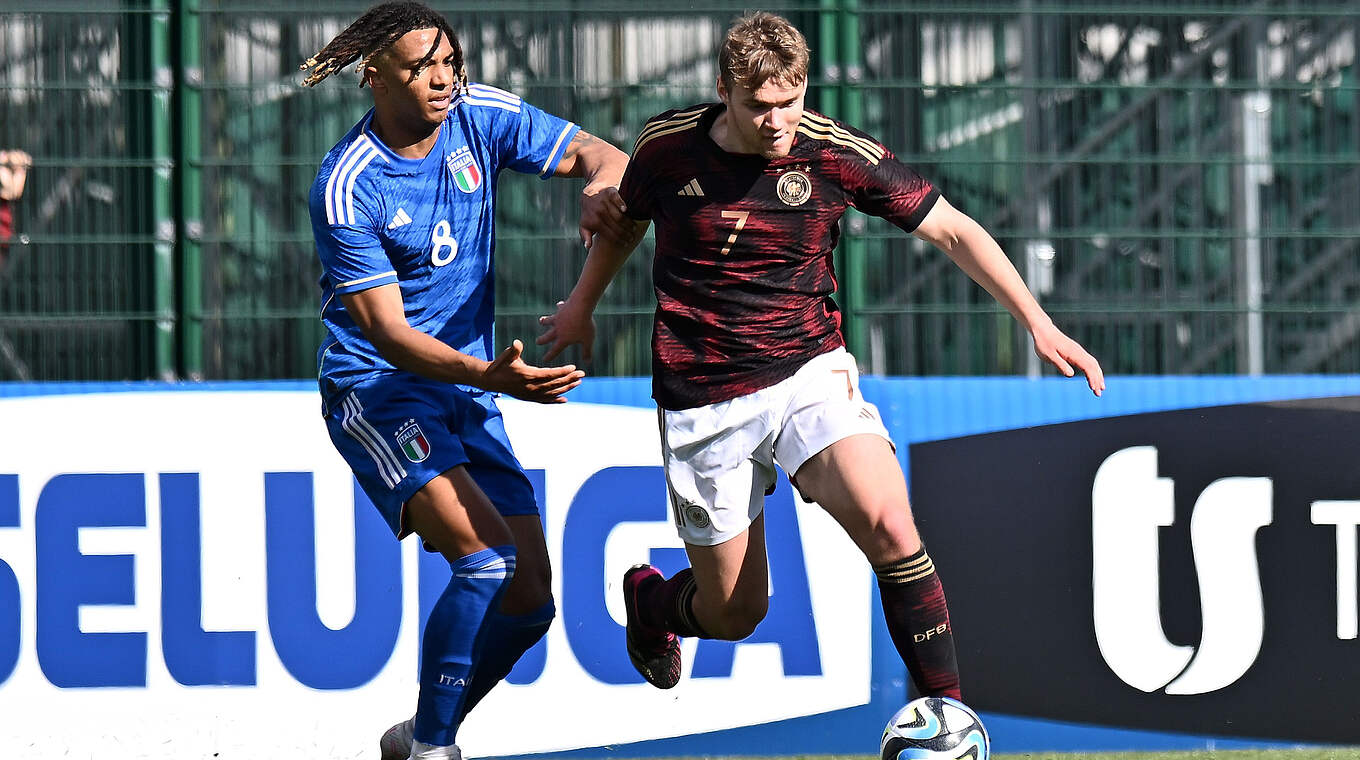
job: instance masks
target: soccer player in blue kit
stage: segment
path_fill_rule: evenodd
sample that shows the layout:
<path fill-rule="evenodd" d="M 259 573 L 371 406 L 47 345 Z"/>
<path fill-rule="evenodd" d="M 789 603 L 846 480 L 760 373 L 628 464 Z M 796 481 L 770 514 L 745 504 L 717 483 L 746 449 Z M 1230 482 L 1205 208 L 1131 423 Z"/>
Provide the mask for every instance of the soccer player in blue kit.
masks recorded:
<path fill-rule="evenodd" d="M 328 332 L 317 353 L 323 409 L 331 439 L 399 539 L 413 532 L 451 564 L 451 580 L 431 611 L 424 631 L 416 716 L 389 729 L 380 742 L 383 760 L 462 757 L 454 740 L 463 717 L 546 631 L 555 613 L 547 554 L 534 493 L 510 446 L 494 397 L 498 392 L 539 403 L 559 403 L 584 375 L 573 366 L 537 367 L 523 361 L 520 340 L 496 354 L 493 348 L 494 289 L 493 266 L 495 185 L 501 170 L 586 179 L 580 230 L 583 239 L 626 230 L 617 188 L 628 159 L 620 150 L 504 91 L 466 80 L 462 47 L 443 16 L 416 2 L 380 4 L 363 15 L 303 65 L 309 87 L 357 60 L 362 82 L 371 88 L 374 106 L 324 158 L 308 199 L 320 263 L 322 318 Z"/>

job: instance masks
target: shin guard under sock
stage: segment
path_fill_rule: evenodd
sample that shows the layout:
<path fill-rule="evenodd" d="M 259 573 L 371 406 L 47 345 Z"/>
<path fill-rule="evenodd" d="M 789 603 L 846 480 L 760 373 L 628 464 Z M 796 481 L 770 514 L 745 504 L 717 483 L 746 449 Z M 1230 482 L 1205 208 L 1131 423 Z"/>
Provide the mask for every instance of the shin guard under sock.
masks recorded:
<path fill-rule="evenodd" d="M 453 745 L 463 712 L 463 707 L 488 626 L 489 617 L 514 572 L 516 554 L 513 546 L 498 546 L 472 553 L 451 563 L 452 576 L 448 585 L 431 609 L 423 635 L 419 693 L 413 735 L 416 742 L 436 746 Z"/>
<path fill-rule="evenodd" d="M 874 568 L 876 574 L 886 622 L 892 639 L 921 696 L 960 697 L 960 684 L 952 630 L 946 601 L 941 583 L 930 559 L 923 546 L 918 552 L 904 559 Z"/>

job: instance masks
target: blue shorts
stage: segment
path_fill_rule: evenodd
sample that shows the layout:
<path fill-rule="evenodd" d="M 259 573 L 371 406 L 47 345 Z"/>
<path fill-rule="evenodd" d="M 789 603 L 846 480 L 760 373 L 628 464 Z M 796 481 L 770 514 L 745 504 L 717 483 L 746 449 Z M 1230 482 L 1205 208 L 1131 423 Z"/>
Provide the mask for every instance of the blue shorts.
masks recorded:
<path fill-rule="evenodd" d="M 490 393 L 473 394 L 452 385 L 406 375 L 385 377 L 357 386 L 331 404 L 325 420 L 333 443 L 354 472 L 361 486 L 399 539 L 411 532 L 403 524 L 403 504 L 434 478 L 456 466 L 462 465 L 503 516 L 539 514 L 533 488 L 511 448 L 500 412 Z"/>

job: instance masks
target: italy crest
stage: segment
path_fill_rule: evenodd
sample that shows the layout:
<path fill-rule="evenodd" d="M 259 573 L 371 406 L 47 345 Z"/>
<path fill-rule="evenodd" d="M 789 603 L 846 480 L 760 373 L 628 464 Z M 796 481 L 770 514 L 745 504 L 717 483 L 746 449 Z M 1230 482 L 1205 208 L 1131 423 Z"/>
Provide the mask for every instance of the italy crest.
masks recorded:
<path fill-rule="evenodd" d="M 463 146 L 453 153 L 446 161 L 446 166 L 453 176 L 455 184 L 461 192 L 472 193 L 480 186 L 482 179 L 482 174 L 468 146 Z"/>
<path fill-rule="evenodd" d="M 418 424 L 413 420 L 409 420 L 396 432 L 396 440 L 406 458 L 413 463 L 418 463 L 424 461 L 430 455 L 431 447 Z"/>

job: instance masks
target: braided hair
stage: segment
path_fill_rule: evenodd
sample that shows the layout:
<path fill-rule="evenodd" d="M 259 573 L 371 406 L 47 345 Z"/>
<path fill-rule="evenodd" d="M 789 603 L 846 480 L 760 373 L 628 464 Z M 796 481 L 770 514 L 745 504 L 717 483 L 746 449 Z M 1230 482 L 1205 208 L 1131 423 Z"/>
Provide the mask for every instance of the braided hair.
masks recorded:
<path fill-rule="evenodd" d="M 434 28 L 447 36 L 453 48 L 453 64 L 457 75 L 459 92 L 467 88 L 467 76 L 463 52 L 460 42 L 443 16 L 419 2 L 388 2 L 373 7 L 336 36 L 331 41 L 298 68 L 307 72 L 302 86 L 312 87 L 354 61 L 360 60 L 355 72 L 363 72 L 373 59 L 411 30 Z M 417 65 L 421 68 L 427 66 L 441 43 L 437 35 L 431 48 Z M 363 87 L 365 79 L 361 78 L 359 86 Z"/>

